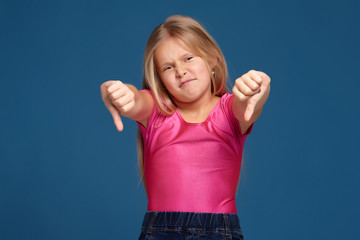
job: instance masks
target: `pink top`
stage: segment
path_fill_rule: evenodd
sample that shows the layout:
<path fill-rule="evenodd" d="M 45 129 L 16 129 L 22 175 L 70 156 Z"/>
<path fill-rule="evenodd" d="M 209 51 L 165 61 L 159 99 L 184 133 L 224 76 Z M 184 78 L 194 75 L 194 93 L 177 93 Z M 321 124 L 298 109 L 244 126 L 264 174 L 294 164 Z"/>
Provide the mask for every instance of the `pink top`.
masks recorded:
<path fill-rule="evenodd" d="M 204 122 L 200 123 L 189 123 L 184 120 L 177 110 L 172 116 L 163 116 L 155 105 L 148 121 L 147 129 L 138 122 L 144 141 L 144 170 L 148 200 L 148 211 L 202 212 L 211 213 L 237 213 L 235 201 L 235 195 L 239 178 L 244 143 L 247 135 L 252 131 L 253 123 L 244 135 L 241 134 L 240 126 L 232 111 L 232 102 L 234 98 L 232 94 L 225 93 Z M 151 94 L 149 90 L 142 90 L 147 92 Z"/>

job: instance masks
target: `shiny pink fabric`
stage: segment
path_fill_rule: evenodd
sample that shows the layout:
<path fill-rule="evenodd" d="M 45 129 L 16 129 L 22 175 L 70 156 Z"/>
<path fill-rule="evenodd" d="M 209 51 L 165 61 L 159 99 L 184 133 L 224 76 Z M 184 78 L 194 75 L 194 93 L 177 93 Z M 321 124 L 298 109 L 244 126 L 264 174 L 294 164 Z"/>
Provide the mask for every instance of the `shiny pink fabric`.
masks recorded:
<path fill-rule="evenodd" d="M 251 132 L 253 124 L 245 134 L 241 135 L 240 127 L 232 112 L 233 94 L 225 93 L 204 122 L 200 123 L 187 123 L 177 111 L 171 116 L 163 116 L 155 106 L 149 119 L 147 129 L 138 122 L 144 141 L 144 169 L 148 200 L 148 211 L 204 212 L 209 213 L 237 213 L 235 201 L 235 195 L 239 178 L 244 143 L 247 135 Z"/>

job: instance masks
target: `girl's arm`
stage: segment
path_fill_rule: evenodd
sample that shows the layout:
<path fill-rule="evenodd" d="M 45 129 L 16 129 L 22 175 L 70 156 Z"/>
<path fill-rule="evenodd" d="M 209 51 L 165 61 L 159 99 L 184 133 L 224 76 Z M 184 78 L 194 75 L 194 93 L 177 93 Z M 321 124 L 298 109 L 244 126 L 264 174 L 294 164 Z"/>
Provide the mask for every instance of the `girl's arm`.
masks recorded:
<path fill-rule="evenodd" d="M 238 121 L 239 121 L 242 134 L 246 133 L 248 129 L 251 125 L 260 115 L 263 107 L 269 95 L 270 89 L 270 77 L 266 74 L 259 71 L 251 70 L 239 78 L 235 82 L 235 84 L 232 90 L 235 97 L 232 107 L 233 112 Z"/>
<path fill-rule="evenodd" d="M 147 127 L 147 121 L 152 111 L 153 105 L 154 104 L 151 96 L 147 93 L 143 91 L 138 91 L 133 85 L 125 84 L 120 81 L 109 80 L 111 81 L 104 82 L 101 86 L 100 89 L 103 102 L 110 112 L 113 118 L 115 124 L 119 132 L 123 130 L 123 124 L 120 116 L 122 115 L 136 121 L 140 122 L 143 126 Z"/>

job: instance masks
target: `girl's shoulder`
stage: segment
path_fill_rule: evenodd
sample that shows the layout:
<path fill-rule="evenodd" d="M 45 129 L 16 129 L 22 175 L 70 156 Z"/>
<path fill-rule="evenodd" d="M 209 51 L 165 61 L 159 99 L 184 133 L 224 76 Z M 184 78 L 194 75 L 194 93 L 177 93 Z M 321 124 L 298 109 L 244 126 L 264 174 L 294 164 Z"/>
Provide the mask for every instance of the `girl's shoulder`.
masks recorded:
<path fill-rule="evenodd" d="M 222 95 L 220 99 L 220 104 L 224 110 L 225 110 L 230 113 L 231 112 L 232 114 L 232 104 L 234 99 L 234 95 L 230 93 L 226 93 Z"/>
<path fill-rule="evenodd" d="M 253 123 L 249 126 L 247 131 L 243 134 L 240 132 L 242 132 L 239 121 L 238 121 L 233 112 L 232 107 L 233 102 L 235 98 L 235 97 L 233 94 L 229 93 L 225 93 L 221 98 L 221 106 L 224 114 L 228 120 L 228 121 L 231 125 L 233 129 L 234 133 L 238 134 L 241 136 L 245 136 L 250 134 L 252 130 L 254 123 Z"/>
<path fill-rule="evenodd" d="M 159 118 L 163 118 L 165 117 L 161 112 L 157 106 L 153 95 L 151 91 L 147 89 L 141 89 L 143 90 L 138 90 L 144 92 L 145 92 L 150 95 L 154 104 L 153 105 L 152 111 L 148 119 L 147 123 L 147 127 L 145 127 L 141 124 L 138 122 L 137 122 L 142 132 L 146 132 L 149 127 L 150 126 L 154 125 L 154 124 Z"/>

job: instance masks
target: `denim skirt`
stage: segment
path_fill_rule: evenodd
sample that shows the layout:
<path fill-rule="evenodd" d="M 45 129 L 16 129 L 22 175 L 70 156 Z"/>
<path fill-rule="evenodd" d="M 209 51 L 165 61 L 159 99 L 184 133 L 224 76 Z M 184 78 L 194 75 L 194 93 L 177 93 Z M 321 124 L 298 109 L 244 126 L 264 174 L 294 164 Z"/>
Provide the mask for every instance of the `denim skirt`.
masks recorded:
<path fill-rule="evenodd" d="M 216 240 L 220 239 L 231 240 L 229 239 L 244 240 L 239 220 L 238 215 L 234 213 L 206 213 L 184 212 L 157 212 L 147 211 L 144 217 L 139 240 L 178 240 L 188 239 L 186 240 L 199 239 Z"/>

